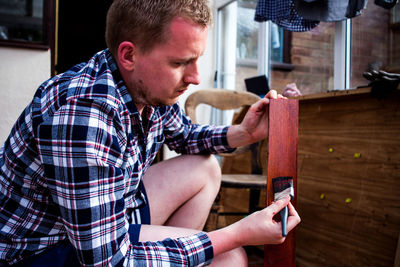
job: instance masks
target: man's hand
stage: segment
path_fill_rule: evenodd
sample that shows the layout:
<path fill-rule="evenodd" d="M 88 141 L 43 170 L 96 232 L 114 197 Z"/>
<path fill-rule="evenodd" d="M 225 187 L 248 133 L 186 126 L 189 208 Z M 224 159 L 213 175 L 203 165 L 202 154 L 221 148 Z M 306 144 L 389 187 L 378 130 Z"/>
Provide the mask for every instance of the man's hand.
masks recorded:
<path fill-rule="evenodd" d="M 284 99 L 286 98 L 279 94 L 274 90 L 270 90 L 266 96 L 255 103 L 250 107 L 243 120 L 240 125 L 233 125 L 229 128 L 227 136 L 228 136 L 228 142 L 231 147 L 236 147 L 250 144 L 267 138 L 268 134 L 268 105 L 270 101 L 269 99 Z"/>
<path fill-rule="evenodd" d="M 290 197 L 289 196 L 273 203 L 265 209 L 254 213 L 233 224 L 221 229 L 209 233 L 209 236 L 213 244 L 215 255 L 219 254 L 238 247 L 249 245 L 279 244 L 284 242 L 285 238 L 282 235 L 281 222 L 276 221 L 274 217 L 283 207 L 288 206 L 289 208 L 289 215 L 287 223 L 287 229 L 289 233 L 301 220 L 297 212 L 290 202 Z"/>
<path fill-rule="evenodd" d="M 281 222 L 276 221 L 274 216 L 287 205 L 289 209 L 289 214 L 287 224 L 288 233 L 301 221 L 299 215 L 290 202 L 290 196 L 273 203 L 265 209 L 254 213 L 246 217 L 242 220 L 239 223 L 243 236 L 238 237 L 245 243 L 242 245 L 252 245 L 275 244 L 281 244 L 286 239 L 282 235 L 282 227 Z"/>

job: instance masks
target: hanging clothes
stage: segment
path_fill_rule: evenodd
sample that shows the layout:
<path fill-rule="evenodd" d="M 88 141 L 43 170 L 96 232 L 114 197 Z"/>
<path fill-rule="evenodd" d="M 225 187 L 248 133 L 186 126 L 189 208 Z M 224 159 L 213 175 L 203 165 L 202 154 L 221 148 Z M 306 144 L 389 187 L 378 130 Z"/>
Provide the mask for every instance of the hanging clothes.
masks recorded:
<path fill-rule="evenodd" d="M 377 5 L 382 7 L 386 9 L 390 9 L 394 7 L 398 2 L 398 0 L 376 0 L 373 2 Z"/>
<path fill-rule="evenodd" d="M 289 31 L 300 32 L 308 31 L 312 29 L 318 25 L 319 21 L 315 20 L 311 20 L 305 19 L 296 12 L 295 7 L 293 0 L 258 0 L 255 16 L 255 20 L 259 22 L 267 21 L 269 20 Z"/>
<path fill-rule="evenodd" d="M 333 22 L 340 21 L 355 17 L 361 15 L 363 9 L 365 9 L 367 4 L 368 0 L 293 0 L 295 6 L 296 12 L 304 18 L 311 20 L 315 20 L 327 22 Z"/>

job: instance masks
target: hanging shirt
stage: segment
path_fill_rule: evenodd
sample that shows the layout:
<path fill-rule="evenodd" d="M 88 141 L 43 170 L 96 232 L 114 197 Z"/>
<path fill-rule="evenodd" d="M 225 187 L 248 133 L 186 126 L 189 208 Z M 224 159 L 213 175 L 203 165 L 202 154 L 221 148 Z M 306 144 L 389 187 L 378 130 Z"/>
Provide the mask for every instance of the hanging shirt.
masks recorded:
<path fill-rule="evenodd" d="M 287 30 L 297 32 L 302 32 L 311 30 L 319 24 L 319 21 L 315 20 L 311 20 L 305 19 L 298 14 L 295 8 L 295 6 L 292 0 L 258 0 L 255 16 L 255 20 L 259 22 L 267 21 L 271 21 Z"/>
<path fill-rule="evenodd" d="M 296 12 L 304 18 L 306 19 L 322 21 L 327 22 L 332 22 L 341 21 L 361 15 L 363 9 L 365 9 L 367 4 L 368 0 L 293 0 L 295 5 Z"/>
<path fill-rule="evenodd" d="M 173 150 L 186 154 L 230 151 L 226 137 L 227 127 L 192 125 L 178 104 L 160 107 L 146 107 L 144 118 L 139 114 L 108 49 L 95 55 L 92 59 L 48 80 L 39 87 L 32 101 L 20 116 L 0 152 L 0 262 L 15 263 L 52 247 L 68 239 L 76 250 L 81 264 L 97 266 L 195 266 L 209 263 L 213 256 L 212 245 L 207 235 L 203 233 L 182 238 L 162 240 L 158 242 L 130 243 L 130 212 L 147 202 L 139 187 L 142 177 L 153 161 L 160 147 L 165 143 Z"/>

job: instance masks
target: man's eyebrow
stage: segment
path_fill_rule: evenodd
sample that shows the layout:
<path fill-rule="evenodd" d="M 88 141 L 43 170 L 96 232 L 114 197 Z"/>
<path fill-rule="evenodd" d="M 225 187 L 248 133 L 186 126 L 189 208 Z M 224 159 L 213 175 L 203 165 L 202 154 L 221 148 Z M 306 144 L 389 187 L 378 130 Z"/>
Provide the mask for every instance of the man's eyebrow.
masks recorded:
<path fill-rule="evenodd" d="M 181 57 L 177 57 L 173 56 L 169 57 L 169 60 L 185 61 L 188 61 L 197 59 L 204 55 L 204 52 L 199 55 L 187 56 L 186 58 L 185 56 Z"/>

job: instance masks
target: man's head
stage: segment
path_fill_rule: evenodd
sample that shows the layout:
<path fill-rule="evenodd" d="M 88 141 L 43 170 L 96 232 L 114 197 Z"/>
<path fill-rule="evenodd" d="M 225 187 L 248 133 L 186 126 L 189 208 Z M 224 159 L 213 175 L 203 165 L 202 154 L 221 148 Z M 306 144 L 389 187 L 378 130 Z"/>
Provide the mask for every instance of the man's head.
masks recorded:
<path fill-rule="evenodd" d="M 185 92 L 191 84 L 197 85 L 201 82 L 198 69 L 198 59 L 205 51 L 210 20 L 210 11 L 205 0 L 114 0 L 108 15 L 107 42 L 116 60 L 121 74 L 127 88 L 139 112 L 147 105 L 156 106 L 171 105 L 177 102 L 179 97 Z"/>
<path fill-rule="evenodd" d="M 119 45 L 124 41 L 129 41 L 135 44 L 142 53 L 148 52 L 157 44 L 164 42 L 168 36 L 168 26 L 173 19 L 177 17 L 183 17 L 188 19 L 199 25 L 206 27 L 211 23 L 211 12 L 208 5 L 207 0 L 114 0 L 108 12 L 106 27 L 106 39 L 107 45 L 111 52 L 116 57 Z"/>

